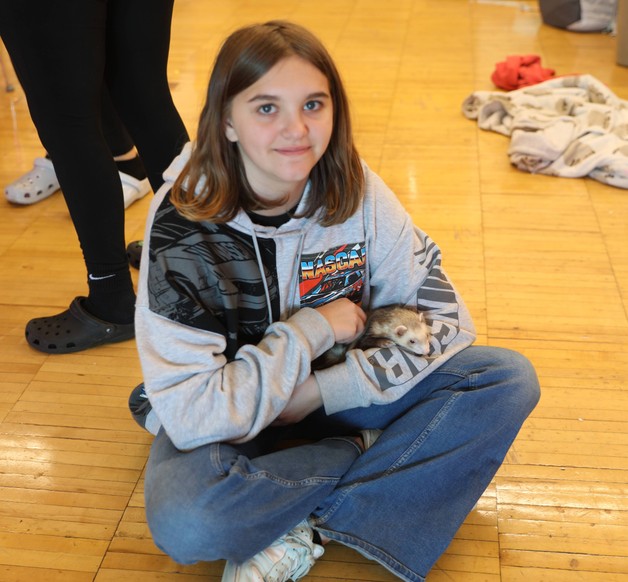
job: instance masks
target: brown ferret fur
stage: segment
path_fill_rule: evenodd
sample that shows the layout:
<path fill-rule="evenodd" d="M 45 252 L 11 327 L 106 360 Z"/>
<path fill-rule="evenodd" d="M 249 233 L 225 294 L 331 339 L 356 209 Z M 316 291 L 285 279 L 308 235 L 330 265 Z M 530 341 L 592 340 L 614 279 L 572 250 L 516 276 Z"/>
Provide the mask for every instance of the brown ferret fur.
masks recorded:
<path fill-rule="evenodd" d="M 368 316 L 363 333 L 355 340 L 348 344 L 337 343 L 330 349 L 317 358 L 312 363 L 312 370 L 317 370 L 329 367 L 345 360 L 347 351 L 354 349 L 366 349 L 376 347 L 387 347 L 396 345 L 417 355 L 428 355 L 430 348 L 430 329 L 426 321 L 424 314 L 407 307 L 391 306 L 373 310 Z"/>

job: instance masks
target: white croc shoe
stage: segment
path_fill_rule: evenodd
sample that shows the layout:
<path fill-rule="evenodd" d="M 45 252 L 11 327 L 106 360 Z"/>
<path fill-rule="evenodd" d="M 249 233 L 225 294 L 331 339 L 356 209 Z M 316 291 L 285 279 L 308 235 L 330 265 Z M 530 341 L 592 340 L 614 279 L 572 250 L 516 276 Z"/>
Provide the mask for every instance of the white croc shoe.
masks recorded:
<path fill-rule="evenodd" d="M 59 183 L 51 160 L 47 158 L 35 158 L 33 169 L 28 172 L 10 184 L 5 189 L 5 194 L 8 201 L 15 204 L 26 205 L 34 204 L 50 196 L 60 189 Z M 142 198 L 151 191 L 150 183 L 147 178 L 139 180 L 123 172 L 119 172 L 123 192 L 125 209 L 138 200 Z"/>
<path fill-rule="evenodd" d="M 125 209 L 148 194 L 151 190 L 151 187 L 148 178 L 146 178 L 139 180 L 128 174 L 121 172 L 119 172 L 123 190 L 124 200 L 124 205 Z"/>
<path fill-rule="evenodd" d="M 43 200 L 58 191 L 60 187 L 52 162 L 46 158 L 35 158 L 33 169 L 28 172 L 10 184 L 5 189 L 5 195 L 8 201 L 15 204 L 24 205 L 31 205 Z"/>
<path fill-rule="evenodd" d="M 244 563 L 239 565 L 232 562 L 227 562 L 222 577 L 222 582 L 283 582 L 299 580 L 307 574 L 317 559 L 323 555 L 324 547 L 313 542 L 313 533 L 307 522 L 303 522 L 273 543 L 273 544 Z"/>

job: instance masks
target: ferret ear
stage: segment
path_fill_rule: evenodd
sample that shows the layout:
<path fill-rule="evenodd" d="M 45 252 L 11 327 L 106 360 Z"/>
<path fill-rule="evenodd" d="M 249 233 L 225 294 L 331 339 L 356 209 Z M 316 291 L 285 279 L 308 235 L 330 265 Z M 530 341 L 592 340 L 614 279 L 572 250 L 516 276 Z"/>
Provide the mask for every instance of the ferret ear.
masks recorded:
<path fill-rule="evenodd" d="M 407 331 L 409 329 L 404 325 L 398 325 L 395 329 L 395 334 L 399 337 L 403 336 Z"/>
<path fill-rule="evenodd" d="M 425 323 L 426 321 L 425 316 L 423 312 L 418 312 L 419 321 Z"/>

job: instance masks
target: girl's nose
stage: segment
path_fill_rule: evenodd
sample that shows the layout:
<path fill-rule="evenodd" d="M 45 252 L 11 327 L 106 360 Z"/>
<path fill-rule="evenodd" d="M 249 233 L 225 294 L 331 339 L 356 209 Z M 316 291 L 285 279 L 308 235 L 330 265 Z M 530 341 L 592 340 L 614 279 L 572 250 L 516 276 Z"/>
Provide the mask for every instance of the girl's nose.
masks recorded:
<path fill-rule="evenodd" d="M 284 136 L 294 139 L 302 137 L 307 133 L 307 126 L 300 111 L 299 113 L 287 114 L 284 122 L 283 131 Z"/>

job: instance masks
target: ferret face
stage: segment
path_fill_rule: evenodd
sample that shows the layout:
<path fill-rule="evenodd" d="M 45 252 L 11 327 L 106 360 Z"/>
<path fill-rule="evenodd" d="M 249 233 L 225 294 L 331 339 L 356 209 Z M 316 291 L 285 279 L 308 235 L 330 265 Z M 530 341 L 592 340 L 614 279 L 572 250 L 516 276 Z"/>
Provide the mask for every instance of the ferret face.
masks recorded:
<path fill-rule="evenodd" d="M 430 328 L 423 313 L 414 311 L 412 309 L 396 307 L 389 308 L 385 307 L 372 312 L 367 323 L 367 328 L 357 345 L 363 350 L 372 347 L 389 347 L 393 345 L 397 345 L 417 355 L 429 355 L 430 349 Z"/>
<path fill-rule="evenodd" d="M 398 325 L 394 330 L 394 338 L 390 338 L 400 346 L 418 355 L 427 355 L 430 350 L 430 337 L 428 325 L 422 324 L 408 327 L 404 325 Z"/>

